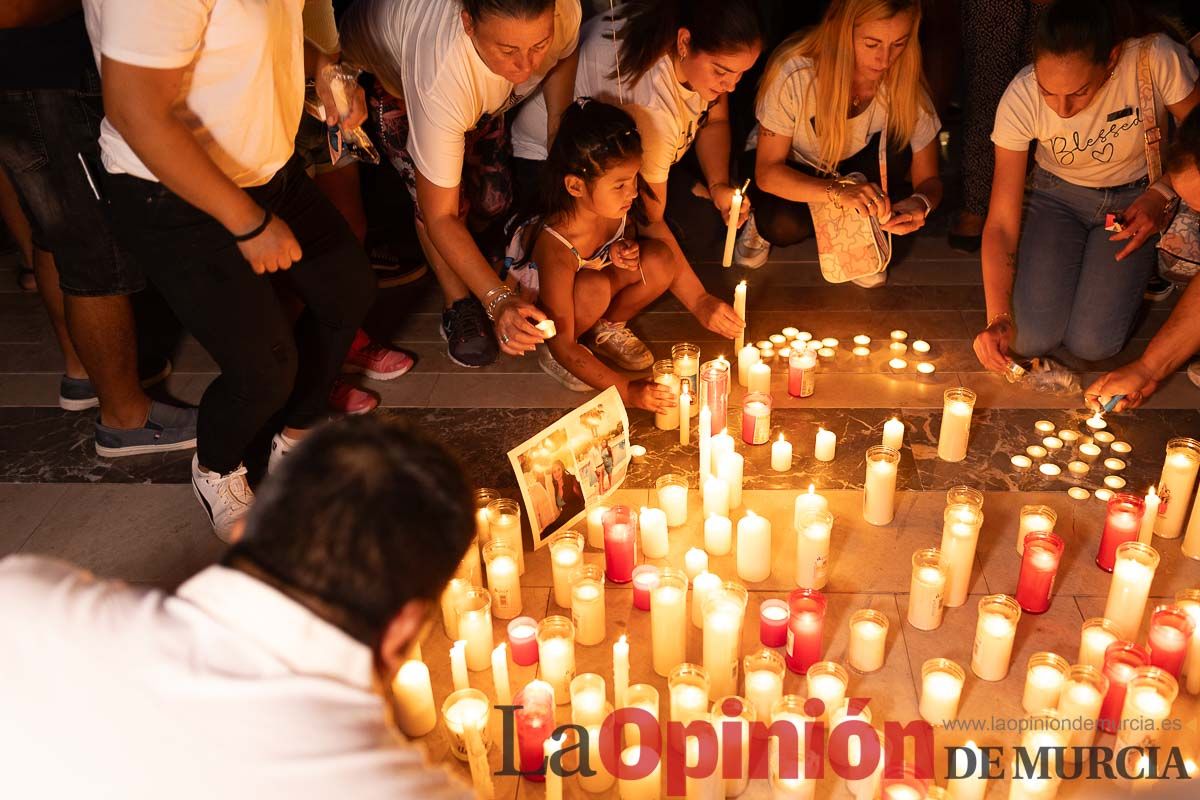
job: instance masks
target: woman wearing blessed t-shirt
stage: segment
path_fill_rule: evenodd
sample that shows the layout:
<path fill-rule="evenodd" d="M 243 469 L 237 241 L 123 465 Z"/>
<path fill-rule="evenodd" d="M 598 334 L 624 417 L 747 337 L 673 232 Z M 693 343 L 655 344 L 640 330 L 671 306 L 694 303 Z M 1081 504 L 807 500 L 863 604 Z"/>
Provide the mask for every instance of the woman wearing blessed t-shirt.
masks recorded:
<path fill-rule="evenodd" d="M 369 102 L 372 126 L 382 148 L 404 179 L 416 204 L 418 238 L 446 296 L 441 328 L 452 361 L 474 368 L 493 362 L 499 349 L 520 356 L 544 340 L 534 324 L 545 316 L 502 283 L 476 239 L 505 215 L 511 202 L 510 150 L 503 115 L 543 83 L 556 120 L 571 99 L 581 10 L 579 0 L 358 0 L 344 15 L 339 25 L 344 59 L 374 74 L 374 87 Z M 504 242 L 497 237 L 495 254 L 498 258 Z"/>
<path fill-rule="evenodd" d="M 1146 242 L 1156 235 L 1174 194 L 1167 177 L 1148 187 L 1143 117 L 1138 98 L 1138 57 L 1146 57 L 1158 127 L 1165 132 L 1169 113 L 1179 121 L 1200 101 L 1196 70 L 1183 46 L 1159 32 L 1142 36 L 1151 26 L 1121 0 L 1058 0 L 1044 14 L 1034 40 L 1034 62 L 1013 79 L 999 104 L 992 139 L 996 147 L 995 174 L 981 252 L 989 325 L 975 338 L 974 349 L 983 366 L 998 372 L 1009 366 L 1009 349 L 1028 357 L 1044 355 L 1060 348 L 1083 360 L 1101 360 L 1117 354 L 1129 338 L 1148 278 L 1156 266 L 1156 250 Z M 1022 231 L 1022 209 L 1029 144 L 1034 143 L 1036 161 Z M 1115 234 L 1106 230 L 1106 217 L 1113 214 L 1124 228 Z"/>
<path fill-rule="evenodd" d="M 616 8 L 614 17 L 605 12 L 583 26 L 575 85 L 575 97 L 591 97 L 623 107 L 636 121 L 642 142 L 643 162 L 640 174 L 647 186 L 642 196 L 648 219 L 640 234 L 663 242 L 683 266 L 689 264 L 664 218 L 669 172 L 695 141 L 696 152 L 714 207 L 727 220 L 734 192 L 730 175 L 730 135 L 728 95 L 761 53 L 762 32 L 753 0 L 629 0 Z M 515 157 L 545 161 L 547 120 L 557 118 L 536 95 L 521 109 L 512 130 Z M 740 319 L 729 305 L 705 292 L 697 292 L 697 307 L 689 309 L 707 328 L 731 339 L 743 328 Z M 624 324 L 600 321 L 591 333 L 602 349 L 638 348 Z M 675 281 L 698 281 L 689 267 L 681 271 Z M 743 203 L 740 217 L 745 220 L 750 203 Z"/>
<path fill-rule="evenodd" d="M 819 25 L 784 42 L 773 53 L 764 74 L 757 103 L 758 133 L 756 161 L 755 216 L 739 236 L 734 260 L 743 267 L 756 268 L 765 263 L 771 245 L 787 246 L 811 237 L 813 228 L 808 202 L 833 202 L 886 221 L 881 228 L 900 235 L 919 229 L 942 198 L 942 185 L 938 173 L 937 135 L 941 125 L 924 86 L 917 33 L 921 14 L 917 0 L 834 0 Z M 915 192 L 894 203 L 880 188 L 879 139 L 887 136 L 887 164 L 890 193 L 915 187 Z M 838 183 L 837 176 L 861 172 L 870 182 L 853 185 Z M 853 281 L 867 287 L 885 283 L 886 272 Z"/>

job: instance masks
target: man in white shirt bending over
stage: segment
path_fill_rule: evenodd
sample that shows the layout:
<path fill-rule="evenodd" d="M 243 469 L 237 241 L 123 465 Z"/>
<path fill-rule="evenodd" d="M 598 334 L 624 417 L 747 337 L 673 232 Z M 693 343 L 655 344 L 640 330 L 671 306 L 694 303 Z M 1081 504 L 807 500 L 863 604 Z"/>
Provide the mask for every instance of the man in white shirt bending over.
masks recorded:
<path fill-rule="evenodd" d="M 471 790 L 445 771 L 426 765 L 421 751 L 392 736 L 384 719 L 387 688 L 474 534 L 473 506 L 463 476 L 445 452 L 383 417 L 355 417 L 320 428 L 292 453 L 261 489 L 240 536 L 221 563 L 198 572 L 172 594 L 100 579 L 62 562 L 41 557 L 13 556 L 0 561 L 0 754 L 0 798 L 110 798 L 122 800 L 354 798 L 352 800 L 469 799 Z"/>

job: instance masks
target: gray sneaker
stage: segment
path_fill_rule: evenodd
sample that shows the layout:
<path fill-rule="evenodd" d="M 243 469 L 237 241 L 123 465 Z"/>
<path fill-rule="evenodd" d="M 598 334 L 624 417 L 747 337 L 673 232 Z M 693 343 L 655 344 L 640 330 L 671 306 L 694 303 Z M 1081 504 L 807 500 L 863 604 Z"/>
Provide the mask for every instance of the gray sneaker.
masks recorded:
<path fill-rule="evenodd" d="M 198 409 L 178 407 L 152 400 L 147 421 L 143 427 L 135 429 L 121 429 L 105 426 L 98 421 L 95 425 L 95 448 L 98 455 L 110 458 L 190 449 L 195 447 Z"/>
<path fill-rule="evenodd" d="M 543 345 L 538 347 L 538 363 L 543 372 L 554 378 L 567 389 L 577 392 L 588 392 L 595 391 L 592 387 L 572 374 L 555 359 L 550 352 L 548 347 Z"/>
<path fill-rule="evenodd" d="M 734 264 L 745 269 L 758 269 L 767 262 L 772 245 L 760 235 L 757 229 L 755 217 L 752 213 L 739 233 L 736 240 L 733 257 Z"/>
<path fill-rule="evenodd" d="M 591 329 L 595 353 L 612 361 L 624 370 L 631 371 L 642 371 L 650 369 L 654 361 L 653 355 L 647 346 L 642 342 L 626 327 L 625 323 L 614 323 L 601 319 Z"/>

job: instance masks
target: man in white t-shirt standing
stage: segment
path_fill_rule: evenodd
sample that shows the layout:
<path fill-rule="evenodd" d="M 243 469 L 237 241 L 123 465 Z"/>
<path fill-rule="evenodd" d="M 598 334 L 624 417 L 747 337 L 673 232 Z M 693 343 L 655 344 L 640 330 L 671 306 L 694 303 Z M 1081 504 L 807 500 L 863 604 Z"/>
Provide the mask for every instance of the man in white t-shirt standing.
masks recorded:
<path fill-rule="evenodd" d="M 204 568 L 170 593 L 97 578 L 64 562 L 33 555 L 0 559 L 0 638 L 6 643 L 0 669 L 0 750 L 4 755 L 0 794 L 3 798 L 100 798 L 116 800 L 291 800 L 344 797 L 350 800 L 469 800 L 475 793 L 393 734 L 386 723 L 384 698 L 474 534 L 473 504 L 463 476 L 447 453 L 417 437 L 396 419 L 372 416 L 346 419 L 316 431 L 267 481 L 240 537 L 220 564 Z"/>
<path fill-rule="evenodd" d="M 103 77 L 105 114 L 100 141 L 116 232 L 183 323 L 219 364 L 222 373 L 208 386 L 200 406 L 192 484 L 218 535 L 225 537 L 253 499 L 242 464 L 250 443 L 270 419 L 281 414 L 283 427 L 271 441 L 273 463 L 325 415 L 329 390 L 373 297 L 374 283 L 364 254 L 343 219 L 316 188 L 292 153 L 302 109 L 306 68 L 317 77 L 330 58 L 305 42 L 303 27 L 304 0 L 164 0 L 152 4 L 131 0 L 84 0 L 88 29 Z M 278 298 L 272 281 L 265 273 L 276 273 L 308 307 L 295 327 Z M 348 125 L 366 117 L 360 94 Z"/>

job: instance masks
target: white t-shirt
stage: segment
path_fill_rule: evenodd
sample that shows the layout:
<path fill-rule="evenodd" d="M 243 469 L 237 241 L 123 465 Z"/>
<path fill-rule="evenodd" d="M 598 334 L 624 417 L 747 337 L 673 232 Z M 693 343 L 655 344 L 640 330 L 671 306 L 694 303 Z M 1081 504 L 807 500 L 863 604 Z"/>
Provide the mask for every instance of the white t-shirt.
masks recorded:
<path fill-rule="evenodd" d="M 616 67 L 620 34 L 625 20 L 616 21 L 617 43 L 613 42 L 613 23 L 605 15 L 592 18 L 582 27 L 580 53 L 575 85 L 575 97 L 592 97 L 624 108 L 636 120 L 643 146 L 642 175 L 649 184 L 666 183 L 671 167 L 684 155 L 697 134 L 701 117 L 708 105 L 699 94 L 684 86 L 677 79 L 669 56 L 664 55 L 635 83 L 630 84 L 628 76 L 622 76 L 624 104 L 619 103 L 621 95 L 615 77 L 610 77 Z M 546 157 L 547 112 L 543 95 L 539 92 L 519 111 L 512 130 L 514 156 L 543 161 Z"/>
<path fill-rule="evenodd" d="M 1030 142 L 1036 140 L 1035 160 L 1040 167 L 1073 184 L 1089 187 L 1110 187 L 1128 184 L 1147 176 L 1143 130 L 1137 87 L 1137 61 L 1142 39 L 1129 39 L 1124 44 L 1116 69 L 1087 107 L 1069 119 L 1060 118 L 1042 99 L 1032 64 L 1023 68 L 1010 83 L 998 106 L 991 140 L 998 146 L 1009 150 L 1027 152 Z M 1198 74 L 1184 47 L 1164 35 L 1152 35 L 1150 60 L 1158 126 L 1165 131 L 1169 119 L 1165 106 L 1179 102 L 1192 93 Z"/>
<path fill-rule="evenodd" d="M 383 699 L 372 691 L 372 654 L 368 648 L 281 593 L 240 571 L 214 565 L 185 582 L 174 595 L 98 579 L 70 565 L 44 557 L 14 556 L 0 561 L 0 709 L 0 750 L 4 755 L 0 793 L 5 798 L 92 798 L 96 800 L 295 800 L 299 798 L 353 798 L 359 800 L 410 798 L 469 800 L 475 793 L 443 769 L 427 765 L 420 749 L 392 736 L 385 725 Z"/>
<path fill-rule="evenodd" d="M 84 0 L 86 23 L 98 65 L 101 55 L 132 66 L 160 69 L 185 69 L 184 92 L 178 102 L 189 112 L 182 117 L 216 165 L 240 187 L 265 184 L 291 157 L 303 107 L 304 89 L 303 33 L 302 18 L 304 0 L 154 0 Z M 104 166 L 111 173 L 126 173 L 148 180 L 157 180 L 106 118 L 101 125 L 100 142 Z"/>
<path fill-rule="evenodd" d="M 463 27 L 460 3 L 450 0 L 358 0 L 372 5 L 363 11 L 371 21 L 365 34 L 386 40 L 379 43 L 398 60 L 409 127 L 407 148 L 418 171 L 434 184 L 448 189 L 460 185 L 466 136 L 486 116 L 504 113 L 534 91 L 556 63 L 575 52 L 582 13 L 579 0 L 555 0 L 555 34 L 538 71 L 522 84 L 515 85 L 487 68 Z"/>
<path fill-rule="evenodd" d="M 765 86 L 756 107 L 756 116 L 760 125 L 777 134 L 791 137 L 791 158 L 817 167 L 820 161 L 820 143 L 815 130 L 815 115 L 817 108 L 816 72 L 812 59 L 795 55 L 783 63 L 772 81 Z M 873 136 L 883 130 L 887 114 L 887 92 L 881 89 L 862 112 L 847 120 L 845 144 L 839 162 L 859 153 L 870 141 Z M 932 110 L 933 104 L 926 95 L 924 109 L 920 111 L 911 137 L 910 146 L 914 153 L 923 149 L 935 140 L 941 127 L 940 119 Z"/>

